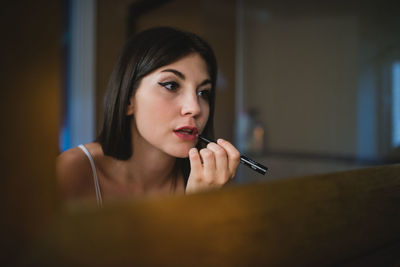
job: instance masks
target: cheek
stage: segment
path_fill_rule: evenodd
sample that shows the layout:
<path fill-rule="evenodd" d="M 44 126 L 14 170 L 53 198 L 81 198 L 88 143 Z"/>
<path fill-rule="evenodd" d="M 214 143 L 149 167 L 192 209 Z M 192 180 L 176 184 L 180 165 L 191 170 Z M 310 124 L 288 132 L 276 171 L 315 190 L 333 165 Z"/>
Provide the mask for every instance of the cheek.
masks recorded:
<path fill-rule="evenodd" d="M 210 108 L 208 103 L 207 103 L 202 106 L 203 122 L 202 121 L 203 126 L 203 130 L 205 126 L 208 121 L 210 113 Z"/>
<path fill-rule="evenodd" d="M 160 129 L 160 125 L 168 121 L 167 119 L 172 110 L 170 103 L 167 103 L 165 100 L 157 98 L 153 98 L 149 99 L 141 99 L 142 101 L 137 103 L 136 107 L 136 123 L 139 130 L 146 131 L 149 135 L 155 134 L 156 129 Z"/>
<path fill-rule="evenodd" d="M 197 120 L 198 132 L 199 130 L 198 134 L 204 134 L 204 131 L 206 127 L 209 117 L 209 108 L 207 107 L 208 108 L 202 109 L 202 115 Z"/>

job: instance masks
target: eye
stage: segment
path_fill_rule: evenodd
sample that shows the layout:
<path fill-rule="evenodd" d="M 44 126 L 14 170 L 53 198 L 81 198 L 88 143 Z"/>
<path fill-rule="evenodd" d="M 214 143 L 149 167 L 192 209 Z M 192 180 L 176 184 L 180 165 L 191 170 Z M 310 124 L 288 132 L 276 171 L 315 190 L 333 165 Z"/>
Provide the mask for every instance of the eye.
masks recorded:
<path fill-rule="evenodd" d="M 207 89 L 206 90 L 202 90 L 198 92 L 197 91 L 197 95 L 201 97 L 206 100 L 209 100 L 210 98 L 210 96 L 211 90 Z"/>
<path fill-rule="evenodd" d="M 176 91 L 174 90 L 178 89 L 179 85 L 177 82 L 173 82 L 174 81 L 170 82 L 159 82 L 158 84 L 162 86 L 168 90 L 171 91 Z"/>

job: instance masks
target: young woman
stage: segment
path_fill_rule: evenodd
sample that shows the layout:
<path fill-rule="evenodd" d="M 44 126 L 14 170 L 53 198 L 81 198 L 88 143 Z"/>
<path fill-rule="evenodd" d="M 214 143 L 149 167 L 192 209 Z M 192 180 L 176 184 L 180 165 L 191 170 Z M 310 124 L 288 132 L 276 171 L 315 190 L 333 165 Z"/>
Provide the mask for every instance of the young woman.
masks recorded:
<path fill-rule="evenodd" d="M 126 197 L 146 195 L 161 195 L 191 193 L 208 189 L 221 187 L 234 177 L 241 156 L 236 148 L 227 141 L 221 139 L 204 147 L 197 137 L 197 134 L 213 139 L 213 119 L 217 66 L 214 54 L 209 45 L 195 34 L 166 27 L 159 27 L 147 30 L 136 35 L 127 42 L 113 71 L 105 99 L 104 121 L 101 132 L 95 142 L 73 148 L 61 154 L 57 160 L 57 175 L 64 198 L 68 200 L 79 200 L 96 197 L 100 206 L 104 201 Z"/>

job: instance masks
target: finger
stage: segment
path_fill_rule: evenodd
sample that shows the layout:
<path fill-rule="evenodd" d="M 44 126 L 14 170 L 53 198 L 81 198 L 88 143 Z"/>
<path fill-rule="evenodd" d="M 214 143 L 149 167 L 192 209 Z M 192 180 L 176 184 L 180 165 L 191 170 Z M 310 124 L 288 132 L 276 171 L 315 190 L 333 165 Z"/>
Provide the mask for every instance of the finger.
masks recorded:
<path fill-rule="evenodd" d="M 195 173 L 199 173 L 198 174 L 202 172 L 202 165 L 200 156 L 198 152 L 197 148 L 191 148 L 189 151 L 189 158 L 190 162 L 191 172 Z"/>
<path fill-rule="evenodd" d="M 218 139 L 217 141 L 218 145 L 219 145 L 224 148 L 227 153 L 228 159 L 228 167 L 230 171 L 231 177 L 232 178 L 233 178 L 236 172 L 236 170 L 240 162 L 240 152 L 229 142 L 223 139 Z"/>
<path fill-rule="evenodd" d="M 209 183 L 210 184 L 214 183 L 215 178 L 216 166 L 215 162 L 214 153 L 209 149 L 205 148 L 200 150 L 200 154 L 203 161 L 203 171 L 205 182 Z"/>
<path fill-rule="evenodd" d="M 224 148 L 212 142 L 207 145 L 207 148 L 213 151 L 215 159 L 217 174 L 218 172 L 218 179 L 219 179 L 221 183 L 225 183 L 230 177 L 229 178 L 230 172 L 228 164 L 228 157 L 227 153 Z"/>

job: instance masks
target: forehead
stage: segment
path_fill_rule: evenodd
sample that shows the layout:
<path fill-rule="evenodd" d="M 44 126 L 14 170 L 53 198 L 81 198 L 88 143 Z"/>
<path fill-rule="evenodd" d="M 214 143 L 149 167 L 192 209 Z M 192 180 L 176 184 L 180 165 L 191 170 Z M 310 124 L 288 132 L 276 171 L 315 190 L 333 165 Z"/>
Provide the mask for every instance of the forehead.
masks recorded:
<path fill-rule="evenodd" d="M 154 72 L 163 72 L 163 70 L 169 69 L 173 69 L 178 71 L 186 75 L 192 74 L 198 76 L 207 76 L 204 78 L 209 78 L 209 75 L 206 61 L 197 53 L 192 53 L 179 59 L 171 63 L 161 67 L 155 70 Z"/>

